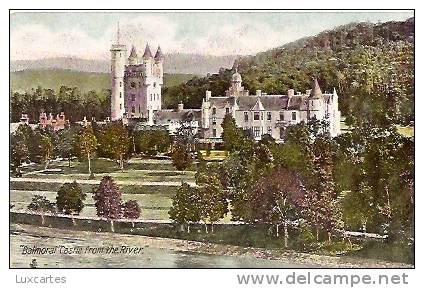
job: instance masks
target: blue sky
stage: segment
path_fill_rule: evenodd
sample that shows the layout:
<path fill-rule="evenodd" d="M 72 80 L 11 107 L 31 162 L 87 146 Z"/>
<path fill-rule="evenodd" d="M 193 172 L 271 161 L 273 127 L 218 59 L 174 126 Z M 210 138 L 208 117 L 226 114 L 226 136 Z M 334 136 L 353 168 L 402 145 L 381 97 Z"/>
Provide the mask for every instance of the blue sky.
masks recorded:
<path fill-rule="evenodd" d="M 121 31 L 121 41 L 129 46 L 134 44 L 140 51 L 147 41 L 155 49 L 159 43 L 164 53 L 193 53 L 211 55 L 223 55 L 236 54 L 241 55 L 254 54 L 284 44 L 302 37 L 316 34 L 324 30 L 352 22 L 368 21 L 372 23 L 404 20 L 413 16 L 413 11 L 365 11 L 355 12 L 351 11 L 335 12 L 304 11 L 300 12 L 289 11 L 257 12 L 142 12 L 109 12 L 18 12 L 11 15 L 11 60 L 28 59 L 36 59 L 61 56 L 74 56 L 89 59 L 108 59 L 110 46 L 116 37 L 116 27 L 119 20 Z"/>

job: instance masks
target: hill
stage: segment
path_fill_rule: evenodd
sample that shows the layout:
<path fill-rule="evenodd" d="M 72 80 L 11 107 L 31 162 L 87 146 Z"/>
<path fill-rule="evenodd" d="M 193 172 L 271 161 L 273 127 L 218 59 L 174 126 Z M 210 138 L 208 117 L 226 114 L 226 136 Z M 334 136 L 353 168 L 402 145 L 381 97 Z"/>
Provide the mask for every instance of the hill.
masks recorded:
<path fill-rule="evenodd" d="M 331 91 L 336 88 L 340 97 L 340 108 L 349 123 L 364 121 L 383 124 L 383 122 L 407 123 L 414 118 L 413 104 L 414 100 L 414 18 L 405 21 L 374 24 L 370 23 L 354 23 L 323 32 L 315 36 L 303 38 L 299 40 L 253 56 L 241 57 L 237 59 L 238 70 L 242 74 L 244 87 L 251 91 L 259 89 L 270 94 L 285 94 L 288 89 L 293 88 L 298 91 L 304 91 L 311 88 L 312 77 L 318 78 L 322 90 Z M 230 78 L 234 70 L 222 69 L 218 74 L 193 79 L 176 87 L 171 87 L 174 104 L 181 100 L 189 107 L 199 107 L 207 89 L 212 91 L 212 95 L 223 95 L 229 84 Z"/>
<path fill-rule="evenodd" d="M 165 54 L 164 71 L 170 74 L 187 74 L 206 75 L 209 73 L 217 73 L 220 67 L 231 68 L 236 57 L 231 55 L 227 56 L 214 56 L 190 54 Z M 10 70 L 12 72 L 27 70 L 53 70 L 51 69 L 68 70 L 86 72 L 109 73 L 110 67 L 110 60 L 92 60 L 69 57 L 57 57 L 55 58 L 50 58 L 34 60 L 19 60 L 11 61 Z"/>
<path fill-rule="evenodd" d="M 110 78 L 109 73 L 81 72 L 76 71 L 54 69 L 56 70 L 28 70 L 13 72 L 10 73 L 11 83 L 11 90 L 15 92 L 29 92 L 39 86 L 45 89 L 52 89 L 58 92 L 61 86 L 76 87 L 83 93 L 87 92 L 91 90 L 97 91 L 101 91 L 104 89 L 110 89 Z M 168 87 L 178 85 L 185 82 L 195 76 L 194 75 L 186 74 L 168 74 L 164 73 L 164 87 Z"/>

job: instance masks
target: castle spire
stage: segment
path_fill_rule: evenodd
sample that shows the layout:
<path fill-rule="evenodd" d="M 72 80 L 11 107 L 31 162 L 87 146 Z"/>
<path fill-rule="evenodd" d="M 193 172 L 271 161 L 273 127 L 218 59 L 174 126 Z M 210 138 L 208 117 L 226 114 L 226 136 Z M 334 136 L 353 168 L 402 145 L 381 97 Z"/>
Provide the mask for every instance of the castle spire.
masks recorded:
<path fill-rule="evenodd" d="M 147 42 L 146 47 L 143 55 L 143 59 L 145 59 L 152 58 L 152 54 L 148 43 Z"/>
<path fill-rule="evenodd" d="M 157 49 L 157 51 L 154 58 L 155 60 L 159 61 L 164 59 L 164 56 L 161 50 L 160 45 L 159 45 Z"/>
<path fill-rule="evenodd" d="M 322 93 L 321 89 L 317 80 L 317 78 L 314 78 L 314 82 L 312 90 L 309 96 L 309 98 L 312 98 L 317 99 L 322 97 Z"/>
<path fill-rule="evenodd" d="M 119 46 L 120 42 L 119 44 L 120 40 L 120 33 L 119 20 L 117 23 L 117 43 Z"/>

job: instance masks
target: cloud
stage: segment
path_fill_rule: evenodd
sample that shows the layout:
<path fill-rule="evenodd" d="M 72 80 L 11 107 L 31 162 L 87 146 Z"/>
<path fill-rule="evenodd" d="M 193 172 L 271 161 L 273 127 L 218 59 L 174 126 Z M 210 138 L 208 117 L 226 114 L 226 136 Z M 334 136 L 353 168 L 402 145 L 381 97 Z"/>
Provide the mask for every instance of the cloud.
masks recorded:
<path fill-rule="evenodd" d="M 245 14 L 212 16 L 206 14 L 190 15 L 189 19 L 178 18 L 166 13 L 156 14 L 141 13 L 135 17 L 121 17 L 120 23 L 121 31 L 121 43 L 126 44 L 130 50 L 131 45 L 135 45 L 140 56 L 144 51 L 144 47 L 148 41 L 153 53 L 159 43 L 164 53 L 191 53 L 209 55 L 242 55 L 253 54 L 273 48 L 302 37 L 312 35 L 337 25 L 360 19 L 366 17 L 359 14 L 346 15 L 310 17 L 309 13 L 298 17 L 294 14 L 283 13 L 272 21 L 272 14 L 267 18 L 259 17 L 261 14 L 245 16 Z M 83 26 L 75 26 L 51 27 L 33 21 L 33 24 L 24 24 L 14 27 L 11 32 L 11 60 L 36 59 L 63 56 L 73 56 L 88 59 L 109 59 L 110 45 L 116 41 L 116 23 L 106 24 L 97 35 L 93 35 L 93 31 L 85 31 Z M 84 20 L 96 21 L 97 20 L 88 18 Z M 383 17 L 376 14 L 374 18 Z M 388 14 L 386 18 L 395 17 Z M 91 17 L 82 15 L 80 17 Z"/>
<path fill-rule="evenodd" d="M 95 39 L 89 36 L 83 31 L 75 29 L 64 30 L 59 32 L 52 32 L 47 26 L 35 24 L 37 25 L 24 25 L 13 30 L 11 34 L 11 59 L 36 59 L 63 56 L 76 56 L 89 59 L 94 58 L 105 57 L 108 52 L 98 48 L 103 47 L 108 44 L 104 39 Z"/>

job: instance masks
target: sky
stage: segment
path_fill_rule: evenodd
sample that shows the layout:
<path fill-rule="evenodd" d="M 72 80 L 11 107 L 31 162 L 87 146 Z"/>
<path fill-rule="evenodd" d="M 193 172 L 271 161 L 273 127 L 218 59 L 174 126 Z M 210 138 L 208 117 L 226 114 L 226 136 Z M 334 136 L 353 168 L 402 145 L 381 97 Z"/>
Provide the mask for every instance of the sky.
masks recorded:
<path fill-rule="evenodd" d="M 109 47 L 116 41 L 118 21 L 120 29 L 120 42 L 127 45 L 129 51 L 133 44 L 141 56 L 148 41 L 153 52 L 159 44 L 164 53 L 190 53 L 206 55 L 250 55 L 273 48 L 306 36 L 311 36 L 328 29 L 353 22 L 372 22 L 401 21 L 414 16 L 412 11 L 330 11 L 326 12 L 308 11 L 237 12 L 233 11 L 152 12 L 119 11 L 91 12 L 68 12 L 51 11 L 47 12 L 16 12 L 10 15 L 11 60 L 32 60 L 55 57 L 80 57 L 78 58 L 104 60 L 110 57 Z"/>

